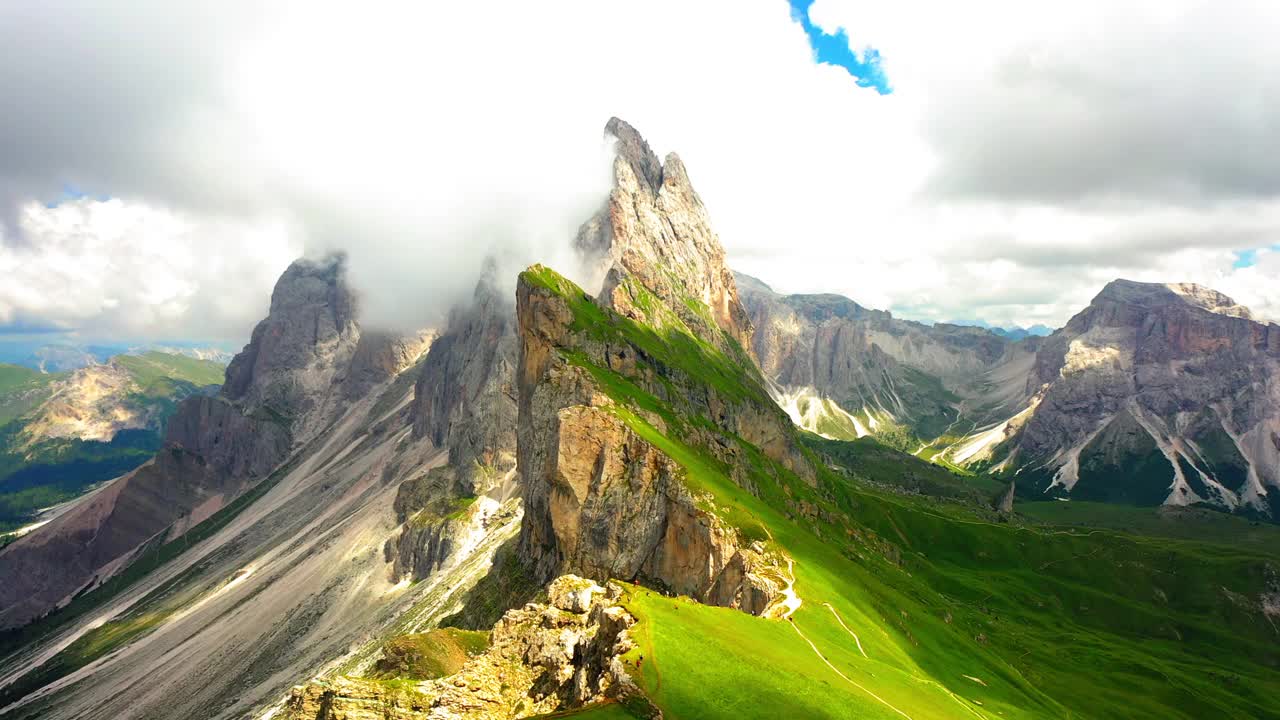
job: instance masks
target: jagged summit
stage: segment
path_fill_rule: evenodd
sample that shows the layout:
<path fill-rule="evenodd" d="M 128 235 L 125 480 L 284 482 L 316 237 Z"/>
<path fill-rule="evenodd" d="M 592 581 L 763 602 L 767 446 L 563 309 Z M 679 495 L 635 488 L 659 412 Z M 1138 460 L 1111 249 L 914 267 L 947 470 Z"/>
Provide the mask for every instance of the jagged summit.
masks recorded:
<path fill-rule="evenodd" d="M 356 318 L 356 295 L 346 283 L 346 254 L 335 253 L 318 260 L 300 259 L 291 264 L 277 282 L 273 291 L 269 313 L 254 329 L 249 343 L 229 364 L 222 393 L 225 398 L 252 408 L 267 405 L 288 417 L 304 411 L 311 395 L 331 378 L 311 378 L 317 382 L 280 382 L 282 375 L 313 366 L 335 366 L 329 361 L 334 354 L 348 354 L 354 350 L 359 334 Z"/>
<path fill-rule="evenodd" d="M 0 551 L 0 627 L 20 624 L 49 610 L 83 587 L 101 582 L 122 568 L 139 544 L 154 538 L 175 538 L 186 532 L 196 520 L 211 515 L 267 476 L 294 451 L 319 435 L 372 388 L 410 366 L 423 349 L 424 338 L 405 338 L 387 333 L 362 333 L 356 321 L 356 296 L 346 282 L 346 256 L 340 253 L 317 260 L 298 259 L 283 273 L 275 286 L 268 315 L 255 327 L 250 341 L 228 366 L 225 382 L 217 396 L 194 395 L 181 402 L 165 429 L 165 448 L 155 458 L 26 538 Z"/>
<path fill-rule="evenodd" d="M 491 478 L 505 474 L 514 466 L 516 407 L 511 378 L 517 350 L 513 298 L 498 289 L 497 265 L 492 257 L 484 262 L 471 301 L 452 309 L 445 332 L 434 343 L 416 383 L 411 415 L 414 437 L 429 438 L 437 447 L 449 447 L 450 463 L 475 492 L 475 481 L 483 476 Z"/>
<path fill-rule="evenodd" d="M 662 184 L 663 172 L 662 164 L 647 142 L 632 125 L 615 116 L 606 123 L 605 132 L 617 139 L 617 157 L 630 164 L 636 176 L 644 180 L 652 192 L 657 193 Z"/>
<path fill-rule="evenodd" d="M 673 152 L 661 164 L 641 135 L 630 125 L 614 117 L 605 127 L 618 141 L 614 168 L 614 183 L 606 204 L 580 228 L 574 244 L 588 269 L 589 289 L 603 282 L 602 301 L 626 314 L 642 320 L 642 302 L 628 295 L 626 276 L 634 277 L 647 289 L 676 309 L 683 321 L 711 343 L 719 344 L 721 331 L 744 348 L 750 347 L 751 327 L 732 274 L 725 264 L 725 253 L 700 197 L 695 193 L 683 163 Z M 686 300 L 695 300 L 709 308 L 711 317 L 692 310 Z M 616 269 L 612 279 L 605 280 Z"/>

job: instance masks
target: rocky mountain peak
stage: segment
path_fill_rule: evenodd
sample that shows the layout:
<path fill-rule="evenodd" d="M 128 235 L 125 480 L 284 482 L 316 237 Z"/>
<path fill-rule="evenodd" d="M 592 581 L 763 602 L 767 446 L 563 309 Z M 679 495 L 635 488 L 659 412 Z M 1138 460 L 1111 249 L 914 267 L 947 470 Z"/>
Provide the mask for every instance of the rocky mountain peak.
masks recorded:
<path fill-rule="evenodd" d="M 634 299 L 619 294 L 619 278 L 629 275 L 678 313 L 683 321 L 710 342 L 718 345 L 722 331 L 744 348 L 750 347 L 751 322 L 740 300 L 732 272 L 726 267 L 724 250 L 681 160 L 671 153 L 662 164 L 633 126 L 613 117 L 606 126 L 606 132 L 617 138 L 617 155 L 614 165 L 614 186 L 604 207 L 580 227 L 575 243 L 591 278 L 588 287 L 600 285 L 612 269 L 619 270 L 603 289 L 600 298 L 609 307 L 625 307 L 625 315 L 640 311 Z M 694 309 L 699 302 L 708 308 L 710 317 Z"/>
<path fill-rule="evenodd" d="M 447 330 L 433 343 L 417 382 L 411 414 L 415 438 L 428 437 L 436 446 L 449 446 L 450 465 L 474 486 L 481 477 L 493 479 L 514 467 L 516 410 L 515 393 L 512 383 L 518 341 L 515 333 L 513 300 L 498 290 L 496 262 L 489 258 L 485 263 L 470 302 L 456 307 L 450 313 Z"/>
<path fill-rule="evenodd" d="M 1188 305 L 1221 315 L 1252 320 L 1253 316 L 1249 309 L 1220 292 L 1194 283 L 1148 283 L 1118 279 L 1107 284 L 1092 301 L 1092 305 L 1112 303 L 1151 308 L 1167 305 Z"/>
<path fill-rule="evenodd" d="M 628 164 L 636 177 L 642 179 L 651 191 L 656 194 L 662 185 L 663 177 L 663 166 L 646 141 L 633 126 L 617 117 L 613 117 L 606 123 L 605 133 L 617 139 L 617 159 Z"/>
<path fill-rule="evenodd" d="M 293 417 L 303 413 L 332 382 L 335 371 L 346 367 L 358 342 L 360 333 L 356 320 L 356 297 L 346 281 L 346 259 L 344 254 L 336 253 L 319 260 L 297 259 L 282 275 L 274 287 L 269 314 L 255 327 L 249 344 L 229 364 L 222 392 L 224 397 L 251 410 L 265 406 L 285 417 Z"/>

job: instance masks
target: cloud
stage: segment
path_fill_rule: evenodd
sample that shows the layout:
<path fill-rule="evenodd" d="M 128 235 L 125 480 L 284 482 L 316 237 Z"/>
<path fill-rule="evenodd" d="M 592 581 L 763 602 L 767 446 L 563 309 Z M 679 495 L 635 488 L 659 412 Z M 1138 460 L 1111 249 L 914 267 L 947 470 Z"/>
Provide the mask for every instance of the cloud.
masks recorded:
<path fill-rule="evenodd" d="M 1280 189 L 1280 167 L 1269 160 L 1280 153 L 1280 86 L 1270 75 L 1280 64 L 1280 47 L 1273 41 L 1280 29 L 1275 10 L 1254 2 L 1195 3 L 1158 12 L 1116 9 L 1102 14 L 1088 32 L 1047 33 L 1025 39 L 1026 44 L 1001 57 L 983 83 L 939 90 L 924 130 L 944 160 L 931 184 L 942 194 L 1053 202 L 1100 201 L 1194 203 L 1241 197 L 1273 197 Z"/>
<path fill-rule="evenodd" d="M 193 220 L 137 203 L 81 198 L 49 207 L 34 202 L 24 205 L 19 221 L 25 243 L 0 245 L 0 326 L 7 332 L 31 332 L 32 327 L 82 332 L 85 337 L 186 337 L 217 338 L 240 335 L 247 320 L 261 312 L 274 279 L 301 250 L 282 225 L 255 224 L 247 227 L 235 221 Z"/>
<path fill-rule="evenodd" d="M 65 1 L 0 7 L 0 96 L 13 111 L 0 116 L 0 262 L 8 262 L 0 310 L 26 322 L 134 333 L 201 334 L 208 328 L 241 340 L 264 310 L 274 275 L 290 254 L 345 248 L 371 323 L 405 328 L 439 321 L 449 304 L 469 293 L 484 256 L 497 255 L 506 277 L 536 259 L 565 267 L 569 238 L 603 199 L 609 167 L 602 123 L 615 114 L 638 126 L 659 152 L 679 150 L 734 265 L 785 291 L 830 291 L 921 319 L 982 318 L 999 325 L 1059 324 L 1117 275 L 1203 281 L 1275 309 L 1264 280 L 1276 277 L 1273 255 L 1259 251 L 1255 266 L 1233 267 L 1241 253 L 1280 242 L 1280 205 L 1274 165 L 1277 97 L 1276 11 L 1266 4 L 1163 2 L 1128 7 L 1086 0 L 1060 5 L 983 1 L 961 4 L 816 0 L 791 19 L 778 4 L 656 1 L 643 9 L 596 2 L 329 5 L 302 2 L 106 5 Z M 854 56 L 894 81 L 885 96 L 851 84 L 848 65 L 816 63 L 810 35 L 841 49 L 877 48 Z M 112 212 L 132 217 L 127 233 L 103 219 Z M 68 186 L 88 197 L 62 196 Z"/>

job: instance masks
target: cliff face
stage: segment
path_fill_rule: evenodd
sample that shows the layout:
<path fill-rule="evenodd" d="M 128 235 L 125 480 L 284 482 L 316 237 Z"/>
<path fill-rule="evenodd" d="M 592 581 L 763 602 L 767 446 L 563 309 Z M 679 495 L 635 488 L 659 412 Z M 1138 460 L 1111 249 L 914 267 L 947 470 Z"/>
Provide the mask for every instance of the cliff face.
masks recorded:
<path fill-rule="evenodd" d="M 184 401 L 167 424 L 164 449 L 149 463 L 118 480 L 91 499 L 0 552 L 0 625 L 11 628 L 41 615 L 87 585 L 96 584 L 120 568 L 134 548 L 158 534 L 182 532 L 192 517 L 205 518 L 268 475 L 296 449 L 313 438 L 341 413 L 352 387 L 366 387 L 395 375 L 419 342 L 376 334 L 363 341 L 354 317 L 354 294 L 346 287 L 343 257 L 337 256 L 318 262 L 298 260 L 280 278 L 273 293 L 269 315 L 255 328 L 251 341 L 227 368 L 225 385 L 216 397 L 194 396 Z"/>
<path fill-rule="evenodd" d="M 1246 310 L 1219 293 L 1198 286 L 1149 284 L 1120 280 L 1109 284 L 1086 308 L 1043 344 L 1027 387 L 1038 399 L 1029 419 L 992 455 L 1013 467 L 1045 467 L 1036 477 L 1036 490 L 1091 499 L 1119 499 L 1142 504 L 1206 502 L 1227 509 L 1249 508 L 1276 515 L 1280 474 L 1280 326 L 1253 321 Z"/>
<path fill-rule="evenodd" d="M 568 571 L 599 579 L 643 580 L 705 601 L 761 613 L 779 589 L 762 571 L 773 562 L 705 508 L 684 480 L 688 471 L 620 419 L 621 408 L 601 387 L 591 368 L 603 368 L 647 389 L 662 392 L 673 406 L 720 419 L 726 425 L 753 436 L 784 435 L 787 419 L 769 404 L 763 393 L 754 401 L 766 403 L 763 414 L 743 409 L 753 401 L 733 402 L 662 365 L 643 351 L 623 342 L 601 342 L 573 329 L 578 321 L 570 302 L 561 294 L 523 275 L 517 290 L 521 351 L 517 375 L 520 403 L 518 443 L 525 513 L 519 550 L 543 579 Z M 782 440 L 774 445 L 780 460 L 804 463 Z M 736 448 L 714 445 L 729 456 Z"/>
<path fill-rule="evenodd" d="M 397 537 L 387 543 L 385 554 L 392 563 L 392 578 L 424 579 L 441 568 L 455 550 L 461 534 L 473 521 L 506 520 L 512 511 L 507 502 L 516 496 L 516 396 L 514 374 L 517 340 L 514 328 L 514 304 L 496 290 L 493 263 L 487 263 L 470 303 L 452 309 L 446 331 L 433 343 L 416 382 L 410 412 L 413 436 L 448 450 L 448 466 L 403 483 L 396 498 L 397 519 L 401 524 Z"/>
<path fill-rule="evenodd" d="M 487 492 L 495 481 L 513 470 L 515 461 L 516 394 L 513 381 L 517 343 L 514 324 L 514 304 L 496 290 L 493 264 L 488 264 L 470 303 L 451 312 L 446 332 L 433 343 L 416 386 L 412 412 L 414 437 L 428 438 L 438 447 L 449 447 L 451 464 L 472 487 L 470 492 Z"/>
<path fill-rule="evenodd" d="M 614 189 L 605 210 L 582 227 L 577 246 L 588 260 L 608 268 L 597 300 L 541 265 L 522 274 L 517 289 L 517 322 L 521 348 L 515 377 L 519 400 L 518 453 L 525 511 L 519 550 L 544 580 L 566 571 L 601 579 L 639 579 L 714 603 L 762 613 L 780 588 L 768 571 L 779 562 L 718 518 L 688 483 L 688 469 L 626 419 L 629 410 L 618 401 L 629 385 L 658 403 L 643 418 L 666 432 L 677 432 L 739 473 L 734 479 L 750 489 L 745 446 L 752 445 L 773 461 L 811 480 L 814 472 L 795 442 L 789 419 L 772 404 L 745 348 L 751 330 L 732 275 L 723 264 L 723 251 L 682 165 L 674 155 L 661 164 L 633 128 L 614 118 L 606 129 L 618 139 Z"/>

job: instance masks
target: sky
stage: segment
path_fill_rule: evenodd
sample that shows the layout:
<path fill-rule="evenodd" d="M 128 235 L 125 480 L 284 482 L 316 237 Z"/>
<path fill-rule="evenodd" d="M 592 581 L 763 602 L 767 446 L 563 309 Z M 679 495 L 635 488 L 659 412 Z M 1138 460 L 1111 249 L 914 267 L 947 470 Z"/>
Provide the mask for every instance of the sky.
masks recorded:
<path fill-rule="evenodd" d="M 117 4 L 24 0 L 0 5 L 0 335 L 54 328 L 95 337 L 207 338 L 242 342 L 265 312 L 274 280 L 294 257 L 346 249 L 367 324 L 405 330 L 430 325 L 469 293 L 485 256 L 495 255 L 505 278 L 534 261 L 567 266 L 569 239 L 607 193 L 610 151 L 602 126 L 614 114 L 637 126 L 659 153 L 679 152 L 735 267 L 785 292 L 835 292 L 915 320 L 1061 325 L 1111 279 L 1203 283 L 1228 294 L 1265 317 L 1280 317 L 1280 46 L 1280 4 L 1242 1 L 877 3 L 848 0 L 610 3 L 310 3 L 293 1 Z"/>

